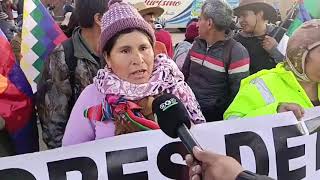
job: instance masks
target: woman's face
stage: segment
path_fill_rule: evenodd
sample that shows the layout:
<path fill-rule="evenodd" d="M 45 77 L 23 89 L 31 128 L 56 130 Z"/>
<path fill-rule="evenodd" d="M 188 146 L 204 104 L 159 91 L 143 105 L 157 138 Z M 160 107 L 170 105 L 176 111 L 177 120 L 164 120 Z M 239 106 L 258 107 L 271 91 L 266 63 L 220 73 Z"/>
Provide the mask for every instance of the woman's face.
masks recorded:
<path fill-rule="evenodd" d="M 307 58 L 306 67 L 306 73 L 308 77 L 309 77 L 312 82 L 315 82 L 320 83 L 320 46 L 319 46 L 312 50 L 311 50 Z"/>
<path fill-rule="evenodd" d="M 119 37 L 116 41 L 111 51 L 109 57 L 107 54 L 105 57 L 108 67 L 121 79 L 129 82 L 135 84 L 142 84 L 148 82 L 152 73 L 154 64 L 154 53 L 153 48 L 148 38 L 145 34 L 138 31 L 133 31 L 133 32 L 121 35 Z"/>

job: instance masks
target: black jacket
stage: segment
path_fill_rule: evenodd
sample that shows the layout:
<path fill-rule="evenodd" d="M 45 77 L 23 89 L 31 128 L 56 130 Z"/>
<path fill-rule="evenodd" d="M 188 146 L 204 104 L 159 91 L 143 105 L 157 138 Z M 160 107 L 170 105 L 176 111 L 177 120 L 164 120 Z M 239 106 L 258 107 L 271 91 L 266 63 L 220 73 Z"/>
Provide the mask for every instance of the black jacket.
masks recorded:
<path fill-rule="evenodd" d="M 224 56 L 227 43 L 227 41 L 221 41 L 216 43 L 209 47 L 207 47 L 206 40 L 196 39 L 189 53 L 183 66 L 182 71 L 185 76 L 187 82 L 193 91 L 201 107 L 201 109 L 207 121 L 217 121 L 223 119 L 223 114 L 238 92 L 241 80 L 249 75 L 249 64 L 250 62 L 247 50 L 239 43 L 234 41 L 233 45 L 230 49 L 229 64 L 226 65 L 227 61 Z"/>
<path fill-rule="evenodd" d="M 241 43 L 248 51 L 249 53 L 251 62 L 250 63 L 250 74 L 253 74 L 261 70 L 266 69 L 270 69 L 275 68 L 276 65 L 281 62 L 285 59 L 285 56 L 275 47 L 269 52 L 266 51 L 262 46 L 263 36 L 261 37 L 254 36 L 252 37 L 242 32 L 240 32 L 234 36 L 234 39 Z M 274 26 L 272 25 L 268 25 L 267 28 L 267 34 L 270 36 L 274 35 L 277 30 L 279 27 Z M 275 38 L 278 43 L 280 42 L 283 36 L 286 32 L 286 30 L 282 28 L 281 28 L 278 34 Z"/>

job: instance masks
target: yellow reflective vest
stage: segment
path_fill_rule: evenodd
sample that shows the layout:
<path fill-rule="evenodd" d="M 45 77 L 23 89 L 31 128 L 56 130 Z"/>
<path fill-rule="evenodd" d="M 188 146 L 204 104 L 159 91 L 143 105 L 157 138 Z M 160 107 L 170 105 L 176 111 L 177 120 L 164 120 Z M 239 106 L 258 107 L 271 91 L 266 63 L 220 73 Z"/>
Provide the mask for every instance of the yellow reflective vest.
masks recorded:
<path fill-rule="evenodd" d="M 236 97 L 227 110 L 224 114 L 224 119 L 230 119 L 246 117 L 255 117 L 259 116 L 266 115 L 276 114 L 279 103 L 294 103 L 298 104 L 304 108 L 310 108 L 314 107 L 314 106 L 304 90 L 297 80 L 295 76 L 292 72 L 285 69 L 284 65 L 281 62 L 276 68 L 269 70 L 264 70 L 252 75 L 247 78 L 242 80 L 239 91 Z M 320 83 L 318 86 L 318 96 L 320 100 Z"/>

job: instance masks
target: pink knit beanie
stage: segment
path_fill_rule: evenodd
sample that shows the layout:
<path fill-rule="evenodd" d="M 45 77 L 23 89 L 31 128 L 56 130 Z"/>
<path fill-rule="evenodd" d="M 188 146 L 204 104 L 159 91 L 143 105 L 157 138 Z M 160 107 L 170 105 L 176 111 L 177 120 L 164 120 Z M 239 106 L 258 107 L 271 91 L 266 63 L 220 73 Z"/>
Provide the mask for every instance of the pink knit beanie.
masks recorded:
<path fill-rule="evenodd" d="M 107 12 L 103 15 L 102 19 L 102 23 L 100 41 L 100 45 L 101 53 L 102 53 L 105 46 L 108 42 L 109 40 L 120 32 L 127 29 L 138 29 L 144 32 L 148 35 L 149 35 L 151 39 L 153 44 L 154 44 L 155 40 L 154 30 L 152 28 L 142 17 L 134 7 L 126 3 L 121 0 L 110 0 L 108 6 L 109 7 Z"/>

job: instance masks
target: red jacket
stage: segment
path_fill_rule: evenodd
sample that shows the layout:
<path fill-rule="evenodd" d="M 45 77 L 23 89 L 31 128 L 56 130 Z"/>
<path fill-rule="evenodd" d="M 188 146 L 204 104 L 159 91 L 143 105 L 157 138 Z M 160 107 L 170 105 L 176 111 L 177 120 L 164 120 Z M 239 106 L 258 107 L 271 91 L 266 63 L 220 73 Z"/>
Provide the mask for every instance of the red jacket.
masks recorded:
<path fill-rule="evenodd" d="M 168 55 L 166 48 L 166 47 L 162 42 L 156 41 L 155 44 L 154 51 L 155 55 L 161 54 L 162 53 Z"/>
<path fill-rule="evenodd" d="M 167 31 L 162 29 L 160 30 L 155 32 L 156 40 L 161 42 L 165 44 L 168 54 L 169 57 L 172 58 L 173 58 L 174 53 L 172 39 L 171 34 Z"/>

